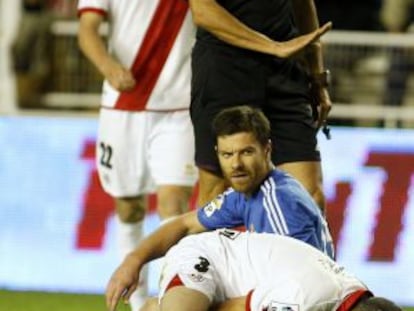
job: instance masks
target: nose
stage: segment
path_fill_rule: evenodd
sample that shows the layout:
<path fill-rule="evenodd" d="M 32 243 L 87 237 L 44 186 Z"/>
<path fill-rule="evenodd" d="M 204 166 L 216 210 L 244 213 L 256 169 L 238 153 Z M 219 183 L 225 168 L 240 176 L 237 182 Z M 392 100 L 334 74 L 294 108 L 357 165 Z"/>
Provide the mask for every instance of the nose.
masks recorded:
<path fill-rule="evenodd" d="M 241 167 L 242 165 L 241 158 L 240 160 L 240 155 L 236 154 L 232 157 L 231 165 L 232 169 L 237 169 Z"/>

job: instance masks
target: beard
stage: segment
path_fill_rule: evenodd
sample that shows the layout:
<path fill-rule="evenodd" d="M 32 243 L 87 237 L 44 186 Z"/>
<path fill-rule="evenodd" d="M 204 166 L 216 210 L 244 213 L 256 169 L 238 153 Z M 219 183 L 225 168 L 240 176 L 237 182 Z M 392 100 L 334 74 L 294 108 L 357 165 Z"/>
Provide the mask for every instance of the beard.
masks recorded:
<path fill-rule="evenodd" d="M 235 191 L 240 192 L 245 194 L 249 194 L 251 193 L 255 190 L 256 186 L 255 179 L 254 175 L 246 171 L 235 171 L 228 175 L 226 179 L 227 179 L 230 185 Z"/>

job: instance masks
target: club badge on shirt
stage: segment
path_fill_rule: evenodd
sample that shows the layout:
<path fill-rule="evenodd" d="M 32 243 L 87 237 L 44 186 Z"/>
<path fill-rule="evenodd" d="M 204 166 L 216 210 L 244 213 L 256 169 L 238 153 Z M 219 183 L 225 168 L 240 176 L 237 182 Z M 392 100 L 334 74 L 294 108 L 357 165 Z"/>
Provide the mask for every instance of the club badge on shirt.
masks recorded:
<path fill-rule="evenodd" d="M 220 209 L 223 203 L 223 199 L 224 199 L 223 195 L 221 195 L 214 199 L 204 207 L 204 211 L 207 217 L 211 217 L 215 211 Z"/>
<path fill-rule="evenodd" d="M 266 310 L 267 311 L 299 311 L 299 305 L 295 304 L 292 304 L 282 303 L 275 301 L 271 301 L 269 305 Z"/>

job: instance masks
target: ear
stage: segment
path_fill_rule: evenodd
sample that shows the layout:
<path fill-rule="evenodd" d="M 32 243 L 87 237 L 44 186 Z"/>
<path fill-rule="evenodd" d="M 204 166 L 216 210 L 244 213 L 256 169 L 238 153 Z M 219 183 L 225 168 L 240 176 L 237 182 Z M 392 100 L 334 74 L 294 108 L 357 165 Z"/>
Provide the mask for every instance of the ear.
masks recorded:
<path fill-rule="evenodd" d="M 218 148 L 216 144 L 214 147 L 216 154 L 218 152 Z"/>
<path fill-rule="evenodd" d="M 265 148 L 266 155 L 270 156 L 269 157 L 271 156 L 272 148 L 272 143 L 271 139 L 269 139 L 267 144 Z"/>

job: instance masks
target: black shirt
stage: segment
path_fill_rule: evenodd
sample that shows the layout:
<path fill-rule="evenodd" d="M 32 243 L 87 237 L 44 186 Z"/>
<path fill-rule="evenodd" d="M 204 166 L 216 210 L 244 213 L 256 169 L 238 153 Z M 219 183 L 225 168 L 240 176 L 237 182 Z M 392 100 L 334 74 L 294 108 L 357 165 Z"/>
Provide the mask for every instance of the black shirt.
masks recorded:
<path fill-rule="evenodd" d="M 294 24 L 290 0 L 217 0 L 218 3 L 231 14 L 249 27 L 277 41 L 286 41 L 298 35 Z M 221 45 L 228 45 L 202 28 L 199 28 L 197 32 L 197 40 L 206 43 L 213 43 Z"/>

